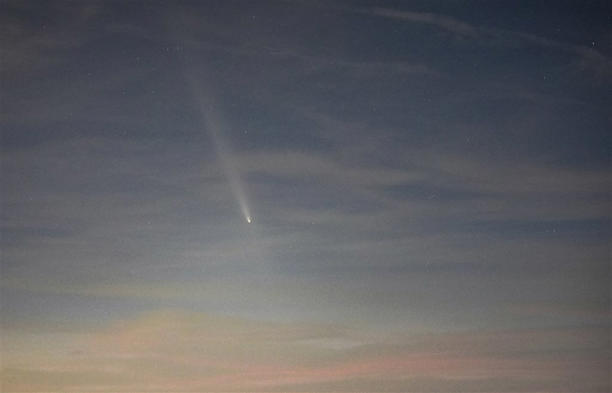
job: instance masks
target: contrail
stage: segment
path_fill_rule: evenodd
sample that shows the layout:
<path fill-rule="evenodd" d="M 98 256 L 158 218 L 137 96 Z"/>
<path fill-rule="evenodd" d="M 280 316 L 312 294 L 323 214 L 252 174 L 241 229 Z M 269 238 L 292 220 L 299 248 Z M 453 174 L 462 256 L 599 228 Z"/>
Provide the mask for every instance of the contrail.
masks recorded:
<path fill-rule="evenodd" d="M 225 127 L 221 117 L 215 107 L 211 95 L 206 92 L 202 86 L 201 81 L 196 78 L 192 70 L 186 68 L 185 73 L 187 82 L 191 89 L 196 103 L 198 114 L 213 143 L 215 151 L 230 186 L 231 191 L 235 198 L 247 223 L 251 223 L 252 219 L 241 177 L 233 159 L 231 148 L 222 136 L 222 131 Z"/>

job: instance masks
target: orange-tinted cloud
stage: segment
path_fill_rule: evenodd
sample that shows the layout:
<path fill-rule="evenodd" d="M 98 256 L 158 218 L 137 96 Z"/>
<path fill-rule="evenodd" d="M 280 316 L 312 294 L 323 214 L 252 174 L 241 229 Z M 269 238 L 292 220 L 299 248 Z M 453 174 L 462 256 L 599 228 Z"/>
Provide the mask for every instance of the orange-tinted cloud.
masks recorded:
<path fill-rule="evenodd" d="M 292 323 L 262 322 L 194 313 L 165 311 L 140 316 L 92 331 L 64 334 L 60 340 L 57 334 L 40 334 L 35 337 L 40 346 L 14 347 L 5 353 L 2 373 L 3 391 L 169 391 L 364 391 L 380 385 L 381 390 L 399 391 L 419 389 L 448 392 L 484 388 L 494 384 L 497 391 L 536 391 L 540 390 L 565 391 L 567 386 L 583 386 L 586 392 L 606 388 L 610 360 L 604 331 L 591 329 L 490 332 L 395 338 L 361 334 L 344 327 Z M 32 342 L 33 336 L 12 332 L 5 336 Z"/>

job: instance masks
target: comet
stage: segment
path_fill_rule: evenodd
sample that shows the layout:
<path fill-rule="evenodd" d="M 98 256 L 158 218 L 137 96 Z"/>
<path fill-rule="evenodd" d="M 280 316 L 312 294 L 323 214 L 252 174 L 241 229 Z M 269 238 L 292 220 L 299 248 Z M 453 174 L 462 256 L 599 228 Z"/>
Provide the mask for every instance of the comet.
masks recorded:
<path fill-rule="evenodd" d="M 185 71 L 187 82 L 191 88 L 197 107 L 197 111 L 203 126 L 207 131 L 212 142 L 217 156 L 232 193 L 239 207 L 244 218 L 247 223 L 252 223 L 252 218 L 249 207 L 248 200 L 240 173 L 238 169 L 229 143 L 223 137 L 223 130 L 227 128 L 216 106 L 211 94 L 206 91 L 204 85 L 210 89 L 210 83 L 205 84 L 201 82 L 203 78 L 196 78 L 194 72 L 188 69 Z"/>
<path fill-rule="evenodd" d="M 252 223 L 253 219 L 250 210 L 247 195 L 244 184 L 229 142 L 223 137 L 224 131 L 228 129 L 214 99 L 214 91 L 212 79 L 207 72 L 204 61 L 195 61 L 197 49 L 193 48 L 185 52 L 186 56 L 178 56 L 180 61 L 187 86 L 190 89 L 195 102 L 196 111 L 201 124 L 206 131 L 213 146 L 218 160 L 229 185 L 231 192 L 239 207 L 242 215 L 246 223 Z M 168 27 L 173 38 L 180 44 L 176 47 L 191 46 L 196 41 L 185 37 L 186 32 L 182 29 L 190 23 L 175 24 L 177 20 L 185 20 L 187 14 L 181 13 L 170 21 Z M 190 56 L 187 52 L 191 52 Z"/>

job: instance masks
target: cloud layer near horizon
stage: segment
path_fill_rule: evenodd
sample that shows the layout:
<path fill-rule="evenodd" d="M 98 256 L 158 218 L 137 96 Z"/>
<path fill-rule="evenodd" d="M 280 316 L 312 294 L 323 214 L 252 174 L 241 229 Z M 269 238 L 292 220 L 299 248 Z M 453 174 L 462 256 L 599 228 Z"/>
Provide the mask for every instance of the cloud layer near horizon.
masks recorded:
<path fill-rule="evenodd" d="M 486 331 L 429 335 L 376 337 L 351 328 L 318 324 L 260 322 L 188 312 L 165 311 L 146 314 L 93 329 L 72 328 L 70 332 L 60 329 L 53 333 L 13 332 L 6 336 L 5 360 L 10 366 L 3 370 L 4 391 L 147 391 L 151 390 L 178 391 L 418 391 L 424 392 L 487 391 L 508 392 L 527 391 L 534 388 L 553 391 L 606 391 L 605 378 L 608 372 L 606 344 L 609 339 L 605 329 L 538 329 L 514 331 Z"/>

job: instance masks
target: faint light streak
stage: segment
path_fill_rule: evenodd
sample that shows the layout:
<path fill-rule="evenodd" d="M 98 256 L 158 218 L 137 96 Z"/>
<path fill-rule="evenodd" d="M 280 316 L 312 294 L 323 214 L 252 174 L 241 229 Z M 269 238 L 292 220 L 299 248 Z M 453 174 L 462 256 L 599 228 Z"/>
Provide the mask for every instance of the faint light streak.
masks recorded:
<path fill-rule="evenodd" d="M 195 77 L 194 73 L 187 70 L 186 73 L 187 81 L 193 93 L 201 121 L 207 131 L 214 146 L 216 154 L 219 160 L 230 187 L 231 191 L 237 202 L 244 218 L 247 223 L 251 223 L 252 221 L 248 200 L 242 180 L 231 150 L 229 145 L 223 137 L 222 132 L 226 128 L 218 111 L 215 107 L 211 94 L 208 94 L 204 89 L 206 85 L 199 79 Z"/>

